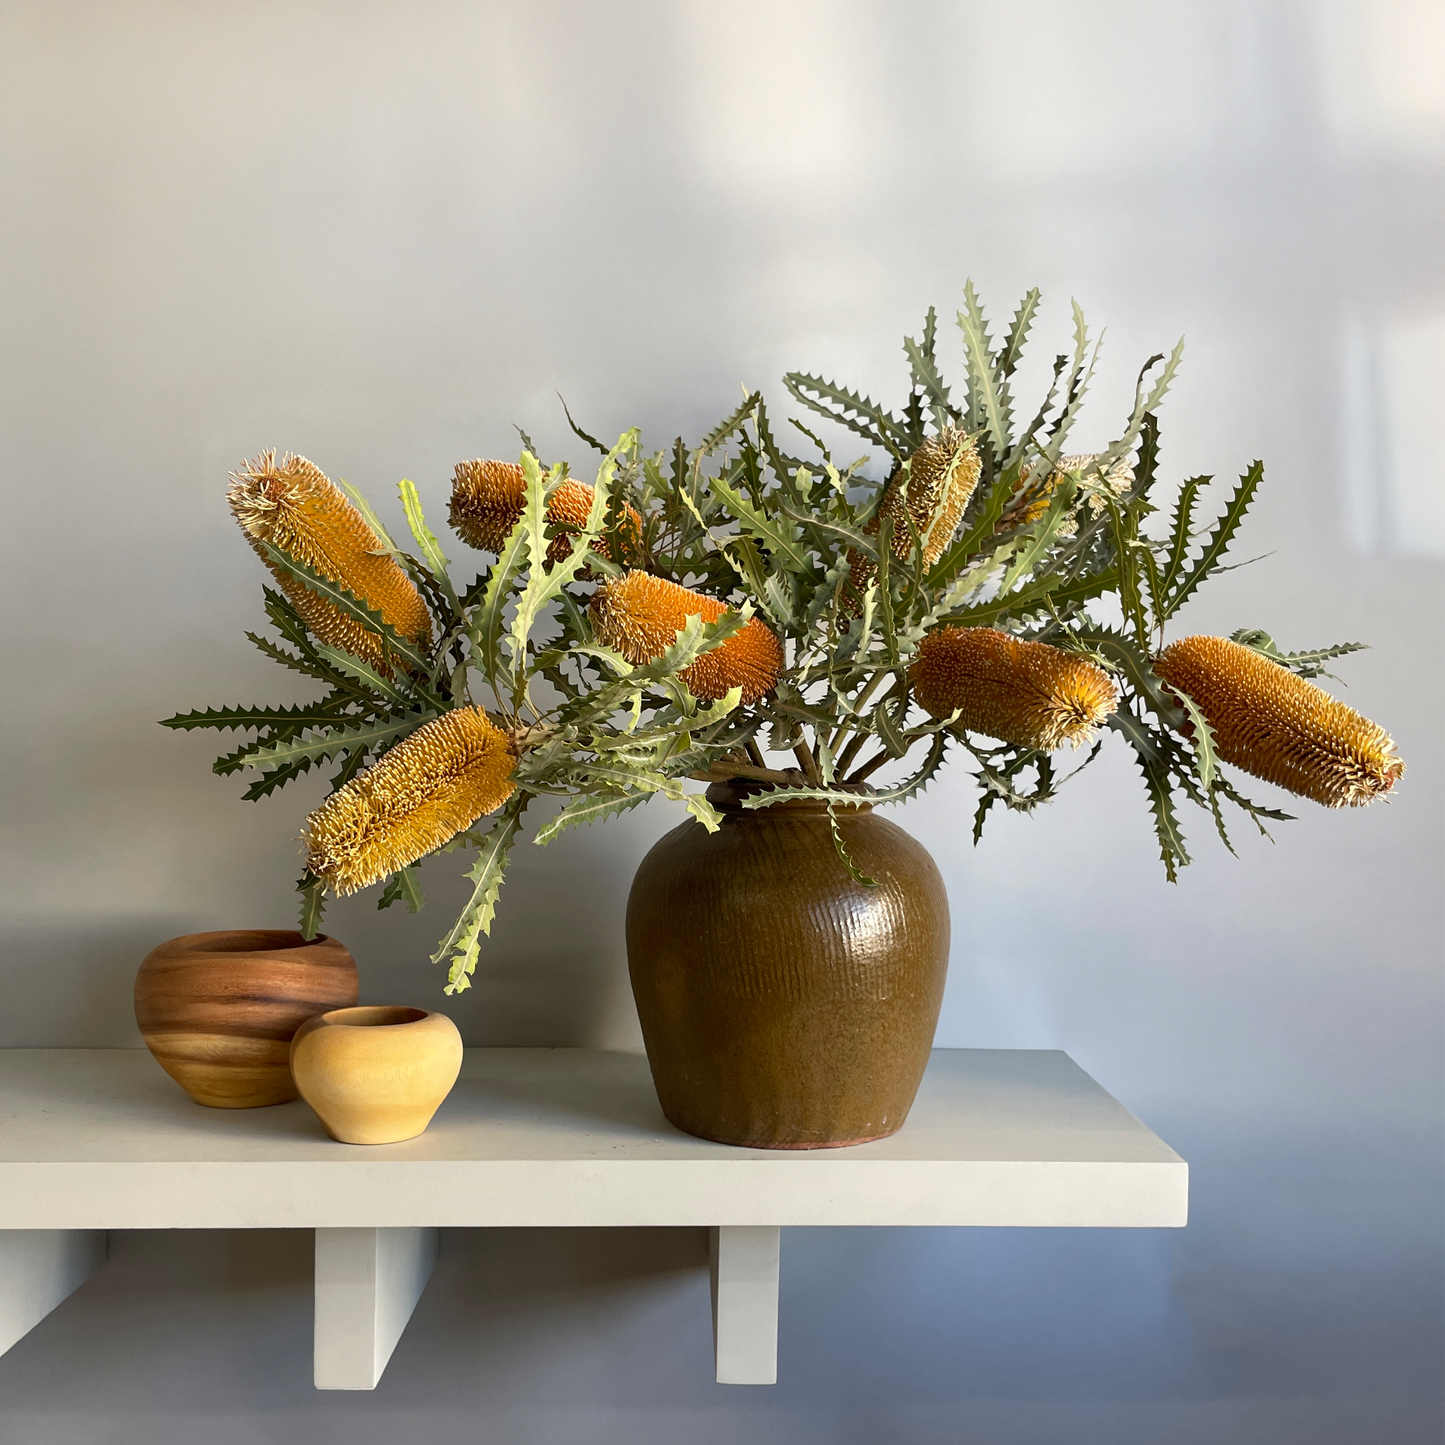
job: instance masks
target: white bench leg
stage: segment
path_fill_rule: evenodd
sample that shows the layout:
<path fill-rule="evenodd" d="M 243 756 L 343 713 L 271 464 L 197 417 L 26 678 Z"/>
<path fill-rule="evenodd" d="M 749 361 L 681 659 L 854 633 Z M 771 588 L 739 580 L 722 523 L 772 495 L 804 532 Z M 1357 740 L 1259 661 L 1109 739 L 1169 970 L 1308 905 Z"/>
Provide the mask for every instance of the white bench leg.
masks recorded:
<path fill-rule="evenodd" d="M 780 1247 L 780 1229 L 774 1226 L 721 1226 L 710 1230 L 710 1253 L 716 1380 L 725 1384 L 775 1384 L 777 1380 L 777 1343 Z"/>
<path fill-rule="evenodd" d="M 318 1228 L 315 1232 L 315 1270 L 314 1383 L 316 1389 L 374 1390 L 431 1274 L 437 1256 L 438 1232 L 435 1228 Z"/>
<path fill-rule="evenodd" d="M 0 1353 L 6 1352 L 95 1272 L 106 1257 L 107 1240 L 106 1231 L 80 1230 L 0 1230 Z"/>

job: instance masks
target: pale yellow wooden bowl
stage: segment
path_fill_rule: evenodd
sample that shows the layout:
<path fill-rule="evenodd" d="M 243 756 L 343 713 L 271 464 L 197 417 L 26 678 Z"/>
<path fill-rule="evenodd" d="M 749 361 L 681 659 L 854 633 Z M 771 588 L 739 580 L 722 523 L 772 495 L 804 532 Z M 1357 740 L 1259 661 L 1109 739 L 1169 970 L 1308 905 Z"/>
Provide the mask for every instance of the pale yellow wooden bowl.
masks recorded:
<path fill-rule="evenodd" d="M 311 1018 L 298 1029 L 291 1043 L 290 1068 L 300 1093 L 335 1139 L 350 1144 L 380 1144 L 403 1141 L 423 1133 L 458 1077 L 464 1052 L 457 1026 L 443 1014 L 410 1008 L 365 1006 L 334 1010 Z"/>

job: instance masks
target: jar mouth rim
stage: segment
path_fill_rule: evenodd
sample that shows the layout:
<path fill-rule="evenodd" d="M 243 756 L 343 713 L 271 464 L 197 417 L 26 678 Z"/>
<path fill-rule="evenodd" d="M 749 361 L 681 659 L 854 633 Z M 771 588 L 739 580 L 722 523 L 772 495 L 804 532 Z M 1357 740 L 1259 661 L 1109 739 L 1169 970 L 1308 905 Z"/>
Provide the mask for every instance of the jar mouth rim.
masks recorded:
<path fill-rule="evenodd" d="M 432 1015 L 426 1010 L 403 1006 L 370 1005 L 348 1007 L 325 1012 L 319 1016 L 319 1021 L 324 1024 L 343 1027 L 366 1028 L 402 1027 L 422 1022 Z"/>
<path fill-rule="evenodd" d="M 326 945 L 335 946 L 335 939 L 322 933 L 308 939 L 296 930 L 249 929 L 233 929 L 204 932 L 185 936 L 160 946 L 168 951 L 181 954 L 271 954 Z"/>

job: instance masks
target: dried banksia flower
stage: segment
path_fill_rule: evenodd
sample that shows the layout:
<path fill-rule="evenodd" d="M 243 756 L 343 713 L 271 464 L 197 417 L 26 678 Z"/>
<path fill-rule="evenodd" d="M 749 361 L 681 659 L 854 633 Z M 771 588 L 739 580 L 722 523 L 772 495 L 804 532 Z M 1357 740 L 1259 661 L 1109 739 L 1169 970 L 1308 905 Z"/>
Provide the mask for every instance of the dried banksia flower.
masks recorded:
<path fill-rule="evenodd" d="M 399 635 L 425 645 L 431 638 L 431 619 L 416 587 L 343 492 L 309 460 L 289 453 L 278 462 L 274 452 L 268 449 L 231 476 L 228 498 L 233 514 L 310 631 L 322 641 L 357 656 L 387 676 L 393 667 L 381 636 L 340 611 L 266 558 L 261 543 L 266 543 L 344 587 L 375 610 Z"/>
<path fill-rule="evenodd" d="M 475 460 L 456 464 L 449 510 L 449 523 L 465 543 L 477 549 L 499 553 L 524 510 L 526 491 L 525 475 L 519 464 L 488 460 Z M 586 525 L 593 499 L 593 486 L 568 478 L 554 489 L 547 502 L 547 521 L 581 529 Z M 641 544 L 642 520 L 636 509 L 628 503 L 623 531 L 630 543 Z M 552 564 L 571 555 L 572 538 L 565 535 L 557 536 L 548 548 L 547 561 Z M 598 539 L 597 548 L 604 556 L 610 556 L 605 539 Z"/>
<path fill-rule="evenodd" d="M 671 646 L 690 616 L 699 615 L 706 624 L 716 622 L 728 609 L 722 602 L 636 569 L 598 589 L 590 608 L 597 637 L 636 665 L 651 661 Z M 744 628 L 722 644 L 699 657 L 679 675 L 694 696 L 706 700 L 720 699 L 734 686 L 742 688 L 742 702 L 753 703 L 774 686 L 783 664 L 783 649 L 776 635 L 756 616 Z"/>
<path fill-rule="evenodd" d="M 1170 645 L 1152 664 L 1157 675 L 1196 704 L 1210 725 L 1219 757 L 1253 775 L 1329 807 L 1363 806 L 1390 792 L 1406 768 L 1387 732 L 1314 684 L 1247 647 L 1227 639 L 1196 634 Z"/>
<path fill-rule="evenodd" d="M 958 709 L 960 726 L 1018 746 L 1050 751 L 1067 741 L 1076 747 L 1090 738 L 1098 725 L 1115 709 L 1119 696 L 1116 684 L 1101 668 L 1084 658 L 1036 641 L 1021 641 L 996 629 L 948 626 L 923 638 L 909 672 L 917 702 L 935 718 L 946 718 Z"/>
<path fill-rule="evenodd" d="M 889 480 L 877 513 L 864 530 L 866 535 L 878 535 L 884 517 L 892 522 L 891 551 L 902 561 L 913 555 L 913 537 L 909 529 L 909 520 L 923 545 L 924 564 L 932 567 L 952 539 L 980 475 L 981 461 L 975 445 L 966 435 L 951 426 L 924 442 L 910 458 L 905 499 L 902 469 Z M 848 590 L 844 594 L 851 609 L 856 610 L 858 598 L 876 575 L 876 564 L 868 557 L 851 552 Z"/>
<path fill-rule="evenodd" d="M 501 806 L 515 790 L 511 775 L 517 760 L 509 737 L 475 707 L 463 707 L 448 712 L 418 729 L 326 800 L 308 819 L 304 835 L 308 850 L 307 867 L 311 873 L 326 880 L 337 895 L 349 894 L 374 883 L 432 852 L 483 816 Z"/>
<path fill-rule="evenodd" d="M 1097 461 L 1103 453 L 1063 455 L 1035 494 L 1021 510 L 1005 518 L 999 528 L 1030 524 L 1045 514 L 1052 500 L 1055 488 L 1065 473 L 1085 470 Z M 1134 484 L 1135 476 L 1133 468 L 1126 458 L 1115 461 L 1097 481 L 1117 498 L 1121 496 Z M 1077 504 L 1059 526 L 1057 536 L 1064 537 L 1077 535 Z M 1091 492 L 1082 500 L 1096 517 L 1106 505 L 1101 494 Z M 1025 490 L 1032 469 L 1025 467 L 1015 488 L 1015 494 Z"/>
<path fill-rule="evenodd" d="M 905 560 L 913 554 L 908 522 L 910 518 L 920 539 L 933 528 L 924 545 L 924 564 L 931 566 L 950 542 L 978 480 L 982 466 L 977 449 L 965 434 L 949 427 L 923 443 L 911 456 L 907 480 L 906 507 L 901 472 L 890 481 L 875 521 L 869 525 L 875 533 L 884 516 L 893 523 L 892 550 L 897 557 Z"/>

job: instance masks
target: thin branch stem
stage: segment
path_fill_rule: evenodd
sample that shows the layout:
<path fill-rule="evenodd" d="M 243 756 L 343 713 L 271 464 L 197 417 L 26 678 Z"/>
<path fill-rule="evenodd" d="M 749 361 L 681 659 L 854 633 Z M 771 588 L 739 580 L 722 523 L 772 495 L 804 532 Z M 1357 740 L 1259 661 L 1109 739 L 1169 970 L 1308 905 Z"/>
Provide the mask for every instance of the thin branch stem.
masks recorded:
<path fill-rule="evenodd" d="M 805 775 L 814 786 L 822 786 L 822 775 L 813 753 L 806 740 L 801 738 L 793 750 Z"/>
<path fill-rule="evenodd" d="M 893 759 L 893 755 L 885 748 L 875 755 L 851 774 L 846 781 L 851 784 L 863 782 L 874 772 L 888 762 Z"/>
<path fill-rule="evenodd" d="M 893 674 L 880 670 L 866 683 L 853 704 L 854 711 L 861 711 L 871 695 L 881 681 Z M 840 722 L 830 737 L 829 748 L 833 750 L 849 728 L 849 720 Z"/>
<path fill-rule="evenodd" d="M 746 750 L 749 757 L 756 766 L 766 768 L 767 764 L 761 750 L 753 739 L 749 739 L 746 745 Z"/>
<path fill-rule="evenodd" d="M 861 729 L 852 738 L 837 759 L 835 766 L 835 776 L 843 777 L 848 769 L 866 742 L 873 735 Z"/>

